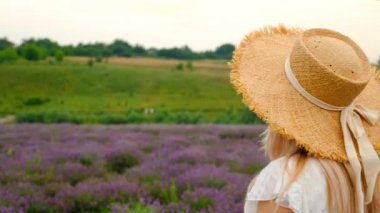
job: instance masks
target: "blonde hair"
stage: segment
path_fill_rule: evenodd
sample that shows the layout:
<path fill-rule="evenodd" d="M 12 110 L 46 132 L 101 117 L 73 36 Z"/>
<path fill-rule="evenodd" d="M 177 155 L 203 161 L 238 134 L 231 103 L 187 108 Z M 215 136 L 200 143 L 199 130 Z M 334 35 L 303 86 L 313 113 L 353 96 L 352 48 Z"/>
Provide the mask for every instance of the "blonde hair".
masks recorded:
<path fill-rule="evenodd" d="M 336 212 L 355 213 L 356 209 L 356 201 L 355 190 L 351 179 L 352 171 L 351 166 L 347 163 L 340 163 L 329 159 L 317 158 L 318 161 L 324 173 L 327 182 L 328 202 L 329 212 Z M 286 166 L 288 160 L 294 156 L 296 159 L 296 166 L 288 181 L 283 188 L 279 196 L 281 197 L 292 183 L 297 180 L 303 169 L 307 161 L 310 157 L 306 150 L 297 146 L 294 140 L 291 140 L 271 130 L 269 126 L 261 135 L 261 148 L 269 158 L 271 161 L 284 156 L 286 157 Z M 366 213 L 373 213 L 380 212 L 380 176 L 378 176 L 373 198 L 372 202 L 368 204 L 365 210 Z M 253 186 L 255 177 L 248 186 L 248 191 Z M 277 203 L 277 208 L 280 206 Z"/>

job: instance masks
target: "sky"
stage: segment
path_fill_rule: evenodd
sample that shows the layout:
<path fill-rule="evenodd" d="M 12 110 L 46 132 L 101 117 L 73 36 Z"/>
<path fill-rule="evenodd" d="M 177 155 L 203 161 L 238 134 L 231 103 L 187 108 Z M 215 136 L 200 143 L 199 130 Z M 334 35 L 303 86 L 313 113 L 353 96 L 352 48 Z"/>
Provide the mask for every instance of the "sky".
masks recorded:
<path fill-rule="evenodd" d="M 265 25 L 277 25 L 281 23 L 306 29 L 317 27 L 333 29 L 350 37 L 361 46 L 372 62 L 376 62 L 380 55 L 380 0 L 238 0 L 0 0 L 0 37 L 6 37 L 17 44 L 26 38 L 38 38 L 47 37 L 62 44 L 77 44 L 81 42 L 111 42 L 118 37 L 133 44 L 138 44 L 148 47 L 170 47 L 187 45 L 194 50 L 198 51 L 214 49 L 224 43 L 231 43 L 237 45 L 246 34 Z"/>

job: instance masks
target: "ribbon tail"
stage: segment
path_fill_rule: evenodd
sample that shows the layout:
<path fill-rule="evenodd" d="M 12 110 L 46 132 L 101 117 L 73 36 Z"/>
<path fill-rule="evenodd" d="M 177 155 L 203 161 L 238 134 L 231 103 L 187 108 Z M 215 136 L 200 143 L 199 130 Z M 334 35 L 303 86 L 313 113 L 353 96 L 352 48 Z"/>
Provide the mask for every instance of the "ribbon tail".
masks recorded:
<path fill-rule="evenodd" d="M 378 174 L 380 170 L 380 160 L 367 135 L 360 117 L 360 115 L 368 121 L 372 121 L 369 123 L 375 124 L 378 118 L 378 114 L 358 104 L 355 108 L 355 112 L 353 112 L 351 117 L 349 117 L 348 124 L 351 130 L 355 136 L 358 146 L 362 162 L 364 175 L 366 181 L 367 187 L 365 199 L 365 204 L 369 204 L 372 200 Z"/>
<path fill-rule="evenodd" d="M 377 176 L 380 171 L 380 160 L 364 129 L 363 124 L 358 114 L 354 113 L 354 118 L 352 119 L 353 123 L 349 123 L 350 129 L 357 133 L 359 135 L 355 135 L 358 145 L 360 156 L 361 156 L 364 173 L 365 178 L 367 185 L 365 200 L 365 204 L 369 204 L 372 200 L 375 186 L 376 184 Z"/>
<path fill-rule="evenodd" d="M 364 174 L 366 179 L 367 187 L 365 202 L 365 204 L 368 204 L 372 202 L 373 195 L 378 175 L 380 171 L 380 160 L 378 156 L 376 151 L 373 148 L 372 144 L 370 144 L 368 139 L 366 136 L 360 139 L 363 139 L 359 141 L 359 148 L 361 153 L 365 153 L 362 157 Z"/>
<path fill-rule="evenodd" d="M 354 113 L 348 108 L 341 111 L 341 123 L 343 134 L 345 146 L 347 157 L 351 166 L 353 170 L 353 175 L 354 180 L 353 181 L 355 188 L 357 203 L 358 213 L 364 213 L 364 201 L 363 190 L 361 180 L 361 165 L 356 153 L 356 150 L 351 136 L 348 128 L 348 124 L 350 121 L 350 116 Z"/>

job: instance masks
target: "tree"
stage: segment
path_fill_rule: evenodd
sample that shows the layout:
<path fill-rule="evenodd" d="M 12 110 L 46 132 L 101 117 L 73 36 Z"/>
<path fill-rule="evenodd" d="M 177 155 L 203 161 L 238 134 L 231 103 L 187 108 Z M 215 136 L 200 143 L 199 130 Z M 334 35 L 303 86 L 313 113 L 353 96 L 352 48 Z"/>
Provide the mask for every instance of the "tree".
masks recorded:
<path fill-rule="evenodd" d="M 151 57 L 157 57 L 158 55 L 158 49 L 156 48 L 149 48 L 147 51 L 147 55 Z"/>
<path fill-rule="evenodd" d="M 40 48 L 41 52 L 41 59 L 43 59 L 47 57 L 48 56 L 54 56 L 56 49 L 60 49 L 60 47 L 58 43 L 50 40 L 50 39 L 47 38 L 37 39 L 32 38 L 30 39 L 23 40 L 22 44 L 19 47 L 20 51 L 22 51 L 26 45 L 33 44 Z"/>
<path fill-rule="evenodd" d="M 9 47 L 3 51 L 5 61 L 15 61 L 19 58 L 18 57 L 16 50 L 13 47 Z"/>
<path fill-rule="evenodd" d="M 196 54 L 187 46 L 186 45 L 180 48 L 174 47 L 175 48 L 166 49 L 166 48 L 158 50 L 157 55 L 157 56 L 166 58 L 185 59 L 193 59 L 197 58 Z"/>
<path fill-rule="evenodd" d="M 120 39 L 117 39 L 111 43 L 108 47 L 112 55 L 121 56 L 129 57 L 133 55 L 133 47 L 127 42 Z"/>
<path fill-rule="evenodd" d="M 32 61 L 37 61 L 41 59 L 42 57 L 42 49 L 37 46 L 38 45 L 32 44 L 28 44 L 24 46 L 23 51 L 23 55 L 25 59 Z"/>
<path fill-rule="evenodd" d="M 133 55 L 138 56 L 143 56 L 147 55 L 147 50 L 142 46 L 137 44 L 137 46 L 136 44 L 133 48 Z"/>
<path fill-rule="evenodd" d="M 53 56 L 55 55 L 55 51 L 60 48 L 58 43 L 50 40 L 51 39 L 45 38 L 41 39 L 37 39 L 35 42 L 35 44 L 39 47 L 44 50 L 45 54 L 48 56 Z"/>
<path fill-rule="evenodd" d="M 235 48 L 234 45 L 230 44 L 224 44 L 216 48 L 215 53 L 216 57 L 219 59 L 230 59 L 232 58 L 232 54 Z"/>
<path fill-rule="evenodd" d="M 60 63 L 63 61 L 64 57 L 64 52 L 61 50 L 56 50 L 55 53 L 55 60 Z"/>
<path fill-rule="evenodd" d="M 193 51 L 189 46 L 185 45 L 180 47 L 164 48 L 159 49 L 157 48 L 146 48 L 139 44 L 132 45 L 128 42 L 121 39 L 116 39 L 110 44 L 101 42 L 89 43 L 80 43 L 77 45 L 66 45 L 60 46 L 58 43 L 47 38 L 30 38 L 25 40 L 17 47 L 6 38 L 0 38 L 0 51 L 12 47 L 16 48 L 18 56 L 23 56 L 29 60 L 37 60 L 44 59 L 48 56 L 56 57 L 57 50 L 62 51 L 64 56 L 85 56 L 94 58 L 98 60 L 102 58 L 106 60 L 111 56 L 131 57 L 134 56 L 146 56 L 153 57 L 170 58 L 184 60 L 209 59 L 230 59 L 235 48 L 233 44 L 227 43 L 219 46 L 213 50 L 198 52 Z M 28 49 L 27 53 L 24 51 Z M 184 64 L 185 69 L 186 64 Z"/>
<path fill-rule="evenodd" d="M 0 63 L 3 62 L 10 62 L 15 61 L 19 58 L 18 57 L 17 53 L 15 49 L 11 47 L 9 47 L 4 50 L 0 50 Z"/>
<path fill-rule="evenodd" d="M 72 45 L 64 45 L 66 46 L 61 46 L 61 48 L 63 51 L 65 56 L 75 55 L 74 54 L 75 47 Z"/>
<path fill-rule="evenodd" d="M 14 44 L 8 40 L 6 39 L 8 38 L 0 38 L 0 50 L 5 50 L 5 49 L 14 47 Z"/>

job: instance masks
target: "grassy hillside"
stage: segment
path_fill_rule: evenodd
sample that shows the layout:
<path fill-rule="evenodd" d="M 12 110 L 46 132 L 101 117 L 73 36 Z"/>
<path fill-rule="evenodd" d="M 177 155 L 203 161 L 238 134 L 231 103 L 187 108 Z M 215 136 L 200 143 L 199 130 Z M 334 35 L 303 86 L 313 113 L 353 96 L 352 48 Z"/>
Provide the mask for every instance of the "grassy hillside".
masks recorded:
<path fill-rule="evenodd" d="M 107 62 L 97 63 L 92 67 L 87 66 L 87 58 L 69 58 L 61 64 L 51 63 L 47 61 L 37 62 L 20 61 L 13 64 L 0 64 L 0 111 L 2 115 L 22 113 L 51 111 L 60 112 L 67 112 L 77 114 L 111 114 L 124 113 L 129 110 L 138 109 L 143 110 L 149 108 L 164 108 L 171 112 L 183 111 L 192 112 L 201 112 L 208 121 L 215 119 L 224 111 L 232 107 L 239 108 L 244 107 L 229 81 L 229 71 L 226 61 L 199 61 L 193 63 L 193 70 L 185 70 L 179 71 L 174 68 L 180 62 L 175 60 L 151 59 L 131 59 L 111 58 Z"/>

